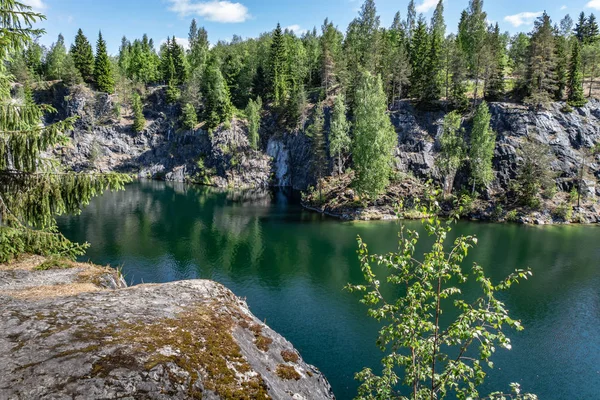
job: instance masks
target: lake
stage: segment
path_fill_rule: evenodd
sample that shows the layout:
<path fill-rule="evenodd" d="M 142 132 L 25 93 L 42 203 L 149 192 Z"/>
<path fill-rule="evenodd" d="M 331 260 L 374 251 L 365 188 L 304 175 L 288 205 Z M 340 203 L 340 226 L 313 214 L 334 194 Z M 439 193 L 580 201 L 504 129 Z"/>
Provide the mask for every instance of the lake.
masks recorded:
<path fill-rule="evenodd" d="M 107 193 L 91 202 L 79 216 L 60 217 L 58 226 L 71 240 L 91 242 L 92 246 L 82 259 L 121 267 L 129 284 L 164 282 L 187 279 L 205 278 L 218 281 L 246 300 L 254 314 L 293 343 L 305 360 L 324 372 L 338 399 L 350 399 L 355 395 L 358 384 L 352 376 L 366 366 L 377 369 L 382 355 L 375 344 L 378 326 L 368 315 L 358 296 L 343 290 L 345 284 L 362 282 L 356 251 L 356 236 L 360 235 L 374 252 L 386 252 L 396 249 L 399 221 L 342 222 L 302 210 L 295 195 L 284 192 L 219 192 L 210 188 L 152 181 L 129 184 L 124 192 Z M 535 393 L 542 399 L 596 399 L 600 397 L 600 226 L 558 226 L 546 227 L 459 222 L 452 234 L 476 234 L 480 241 L 466 262 L 477 261 L 496 282 L 517 268 L 532 268 L 533 277 L 499 296 L 505 302 L 513 317 L 521 320 L 525 328 L 522 332 L 509 331 L 514 350 L 498 350 L 492 358 L 496 366 L 489 374 L 481 394 L 496 390 L 509 390 L 509 382 L 520 382 L 524 391 Z M 418 221 L 404 222 L 413 229 L 421 227 Z"/>

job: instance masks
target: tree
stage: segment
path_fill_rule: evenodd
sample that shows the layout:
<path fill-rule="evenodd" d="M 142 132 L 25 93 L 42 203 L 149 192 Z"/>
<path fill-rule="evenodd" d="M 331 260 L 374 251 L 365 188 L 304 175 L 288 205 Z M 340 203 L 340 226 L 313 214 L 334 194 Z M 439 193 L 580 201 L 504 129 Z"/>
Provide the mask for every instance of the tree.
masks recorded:
<path fill-rule="evenodd" d="M 443 16 L 443 1 L 439 0 L 431 21 L 431 31 L 429 43 L 429 51 L 427 61 L 423 68 L 425 69 L 424 80 L 424 90 L 422 95 L 420 96 L 423 103 L 431 103 L 438 100 L 442 93 L 443 82 L 442 67 L 442 54 L 446 27 Z"/>
<path fill-rule="evenodd" d="M 208 61 L 204 72 L 202 92 L 204 96 L 205 109 L 204 109 L 206 124 L 209 132 L 213 130 L 222 123 L 231 120 L 233 109 L 230 99 L 229 89 L 225 80 L 219 68 L 218 61 L 215 56 L 211 56 Z"/>
<path fill-rule="evenodd" d="M 425 92 L 426 81 L 427 77 L 426 73 L 426 66 L 428 62 L 429 42 L 429 36 L 427 30 L 427 24 L 422 16 L 418 20 L 411 43 L 410 52 L 411 69 L 410 86 L 411 96 L 421 100 Z"/>
<path fill-rule="evenodd" d="M 555 36 L 556 58 L 556 91 L 554 97 L 559 101 L 564 98 L 568 84 L 568 79 L 569 61 L 568 52 L 569 42 L 568 38 L 560 34 L 561 33 L 556 29 Z"/>
<path fill-rule="evenodd" d="M 588 27 L 587 20 L 583 11 L 579 15 L 578 21 L 575 26 L 574 31 L 575 36 L 578 40 L 581 43 L 587 44 L 588 35 L 587 31 Z"/>
<path fill-rule="evenodd" d="M 133 128 L 134 132 L 138 133 L 143 131 L 145 127 L 146 121 L 143 114 L 143 106 L 141 98 L 137 92 L 132 95 L 132 109 L 134 117 L 133 124 Z"/>
<path fill-rule="evenodd" d="M 380 76 L 376 78 L 367 72 L 362 72 L 356 93 L 356 106 L 354 116 L 354 135 L 352 145 L 352 155 L 356 174 L 354 183 L 359 193 L 375 198 L 385 190 L 389 182 L 389 177 L 392 170 L 393 151 L 397 143 L 397 136 L 387 113 L 387 103 Z"/>
<path fill-rule="evenodd" d="M 198 123 L 196 110 L 191 103 L 186 103 L 183 109 L 182 114 L 182 125 L 184 129 L 189 130 L 194 130 Z"/>
<path fill-rule="evenodd" d="M 583 91 L 583 76 L 582 71 L 580 45 L 576 40 L 572 47 L 572 53 L 570 62 L 568 86 L 568 104 L 574 107 L 583 107 L 586 103 Z"/>
<path fill-rule="evenodd" d="M 67 55 L 66 48 L 64 42 L 64 38 L 62 34 L 59 34 L 57 41 L 53 43 L 48 53 L 46 61 L 47 65 L 47 77 L 52 80 L 61 80 L 64 75 L 64 62 Z"/>
<path fill-rule="evenodd" d="M 600 57 L 600 42 L 592 42 L 583 46 L 582 51 L 582 62 L 583 66 L 582 70 L 586 72 L 581 74 L 583 75 L 587 74 L 589 77 L 589 86 L 588 97 L 592 97 L 593 85 L 594 81 L 597 75 L 598 69 L 598 60 Z"/>
<path fill-rule="evenodd" d="M 493 173 L 492 160 L 494 153 L 496 136 L 490 125 L 491 118 L 487 104 L 484 100 L 477 108 L 473 120 L 473 124 L 470 137 L 470 143 L 469 158 L 471 170 L 472 189 L 472 193 L 475 193 L 476 185 L 488 186 L 492 181 L 494 176 Z"/>
<path fill-rule="evenodd" d="M 277 27 L 273 33 L 273 38 L 271 46 L 271 52 L 269 60 L 270 73 L 269 77 L 271 92 L 271 96 L 276 106 L 283 106 L 287 100 L 288 94 L 288 77 L 285 64 L 286 56 L 286 50 L 283 36 L 280 24 L 278 22 Z"/>
<path fill-rule="evenodd" d="M 474 99 L 476 105 L 483 65 L 487 34 L 487 25 L 486 21 L 487 15 L 483 10 L 483 0 L 470 0 L 468 9 L 463 14 L 458 32 L 459 42 L 466 57 L 468 70 L 471 77 L 475 80 Z"/>
<path fill-rule="evenodd" d="M 87 38 L 81 29 L 79 29 L 73 45 L 71 46 L 70 53 L 73 58 L 75 66 L 79 71 L 81 75 L 86 82 L 90 82 L 93 80 L 94 58 L 92 47 Z"/>
<path fill-rule="evenodd" d="M 259 96 L 256 101 L 250 99 L 246 108 L 246 114 L 248 121 L 248 140 L 252 149 L 258 149 L 259 139 L 260 139 L 259 134 L 261 116 L 260 113 L 262 106 L 262 101 Z"/>
<path fill-rule="evenodd" d="M 0 262 L 6 262 L 22 253 L 46 255 L 58 255 L 72 259 L 83 254 L 87 244 L 72 243 L 58 231 L 54 217 L 58 214 L 75 213 L 93 197 L 109 189 L 121 189 L 129 177 L 116 174 L 91 174 L 67 172 L 60 169 L 59 164 L 43 162 L 41 153 L 56 145 L 64 144 L 69 140 L 61 133 L 72 130 L 75 116 L 46 126 L 41 123 L 44 112 L 50 110 L 35 104 L 31 91 L 27 86 L 24 102 L 16 102 L 10 95 L 11 78 L 3 61 L 0 65 L 0 100 L 2 112 L 0 119 L 0 133 L 3 139 L 0 143 Z M 33 38 L 43 33 L 41 29 L 33 28 L 33 24 L 45 18 L 42 14 L 33 12 L 31 7 L 14 1 L 6 1 L 0 10 L 0 28 L 2 32 L 0 43 L 0 59 L 7 60 L 10 51 L 19 51 L 33 42 Z"/>
<path fill-rule="evenodd" d="M 450 82 L 449 101 L 452 107 L 458 110 L 467 110 L 469 103 L 466 93 L 467 91 L 466 83 L 467 71 L 467 67 L 463 50 L 458 38 L 451 35 L 447 40 L 448 55 L 449 61 Z"/>
<path fill-rule="evenodd" d="M 511 342 L 504 328 L 523 329 L 520 322 L 511 318 L 503 303 L 496 298 L 496 292 L 507 290 L 512 285 L 532 275 L 530 271 L 518 270 L 496 285 L 484 273 L 483 267 L 477 264 L 463 265 L 469 250 L 477 244 L 475 236 L 459 236 L 450 246 L 447 242 L 453 218 L 444 224 L 435 215 L 440 209 L 433 206 L 419 206 L 419 211 L 428 216 L 421 221 L 425 231 L 434 238 L 432 248 L 421 257 L 416 254 L 419 242 L 419 233 L 400 226 L 398 251 L 382 255 L 370 254 L 366 243 L 358 237 L 358 253 L 365 284 L 346 286 L 350 291 L 363 294 L 361 302 L 368 307 L 368 314 L 384 326 L 380 328 L 377 343 L 381 351 L 388 352 L 383 358 L 381 375 L 377 375 L 367 367 L 355 376 L 362 382 L 358 392 L 358 399 L 441 399 L 445 398 L 536 399 L 534 395 L 519 395 L 519 384 L 511 384 L 514 396 L 492 393 L 487 397 L 480 395 L 477 386 L 484 382 L 485 368 L 494 366 L 490 358 L 497 348 L 511 349 Z M 480 294 L 474 298 L 463 296 L 463 290 L 478 287 Z M 429 203 L 435 204 L 435 199 L 427 199 Z M 403 371 L 403 377 L 398 376 L 398 371 Z M 452 317 L 442 319 L 441 315 Z"/>
<path fill-rule="evenodd" d="M 322 104 L 316 104 L 314 110 L 313 121 L 307 129 L 306 135 L 311 139 L 311 145 L 312 153 L 311 168 L 317 179 L 317 183 L 319 190 L 319 195 L 322 199 L 322 178 L 327 170 L 327 145 L 324 134 L 324 114 Z"/>
<path fill-rule="evenodd" d="M 440 153 L 440 157 L 436 160 L 441 171 L 444 176 L 444 194 L 451 194 L 454 183 L 454 179 L 457 171 L 464 160 L 466 155 L 466 147 L 464 141 L 464 131 L 461 127 L 461 116 L 457 111 L 453 111 L 445 115 L 443 122 L 441 135 L 439 139 Z"/>
<path fill-rule="evenodd" d="M 208 34 L 204 27 L 198 28 L 194 18 L 191 23 L 188 37 L 190 50 L 188 55 L 189 63 L 191 71 L 198 69 L 202 70 L 206 63 L 208 55 L 209 49 Z"/>
<path fill-rule="evenodd" d="M 321 81 L 327 95 L 332 87 L 341 80 L 341 70 L 343 66 L 342 43 L 343 39 L 343 35 L 340 31 L 336 29 L 332 22 L 326 19 L 322 26 L 322 34 L 320 38 L 320 45 L 321 49 L 320 53 Z"/>
<path fill-rule="evenodd" d="M 114 92 L 115 85 L 111 63 L 107 53 L 106 44 L 100 31 L 97 42 L 96 49 L 96 55 L 94 69 L 94 77 L 98 89 L 106 93 L 110 93 Z"/>
<path fill-rule="evenodd" d="M 496 101 L 503 97 L 505 88 L 504 80 L 505 64 L 505 53 L 506 45 L 503 41 L 503 36 L 500 34 L 498 22 L 488 34 L 488 41 L 489 59 L 487 67 L 486 80 L 484 90 L 484 96 L 487 100 Z"/>
<path fill-rule="evenodd" d="M 551 198 L 554 194 L 556 186 L 551 168 L 552 158 L 549 145 L 528 141 L 524 143 L 519 151 L 520 161 L 518 168 L 517 176 L 514 183 L 518 199 L 522 205 L 534 208 L 538 208 L 540 203 L 539 197 Z"/>
<path fill-rule="evenodd" d="M 80 73 L 75 64 L 73 57 L 69 54 L 67 54 L 63 61 L 62 75 L 62 79 L 65 84 L 70 86 L 79 84 L 83 82 L 83 79 Z"/>
<path fill-rule="evenodd" d="M 525 102 L 538 108 L 552 101 L 557 88 L 556 71 L 556 59 L 554 34 L 550 18 L 544 11 L 544 14 L 535 21 L 529 48 L 527 78 L 527 95 Z"/>
<path fill-rule="evenodd" d="M 351 142 L 349 134 L 350 126 L 346 114 L 346 108 L 344 96 L 340 94 L 335 98 L 332 111 L 329 136 L 329 145 L 330 155 L 337 158 L 338 171 L 339 175 L 343 173 L 344 159 L 344 155 L 350 148 Z"/>

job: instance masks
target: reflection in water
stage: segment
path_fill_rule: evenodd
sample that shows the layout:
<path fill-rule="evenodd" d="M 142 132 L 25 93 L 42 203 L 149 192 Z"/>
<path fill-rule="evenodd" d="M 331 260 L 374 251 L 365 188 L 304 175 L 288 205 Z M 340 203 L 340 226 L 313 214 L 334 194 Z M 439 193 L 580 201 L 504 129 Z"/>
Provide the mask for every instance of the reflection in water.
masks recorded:
<path fill-rule="evenodd" d="M 127 279 L 132 283 L 158 282 L 205 277 L 219 281 L 247 300 L 253 312 L 292 342 L 309 362 L 319 367 L 330 380 L 338 399 L 352 398 L 357 388 L 352 375 L 364 366 L 377 367 L 380 354 L 374 343 L 377 327 L 354 296 L 342 290 L 347 282 L 360 283 L 361 276 L 356 256 L 356 235 L 360 234 L 369 245 L 372 252 L 386 252 L 396 248 L 398 222 L 344 223 L 303 211 L 290 193 L 250 191 L 236 193 L 199 187 L 150 181 L 129 185 L 125 192 L 109 193 L 92 201 L 80 216 L 62 218 L 59 225 L 69 238 L 93 243 L 86 257 L 99 264 L 122 265 Z M 478 261 L 496 282 L 515 269 L 531 267 L 534 277 L 501 296 L 514 317 L 522 319 L 526 331 L 513 334 L 513 351 L 499 351 L 494 357 L 496 369 L 491 372 L 483 392 L 493 389 L 508 389 L 508 382 L 520 382 L 524 389 L 539 394 L 541 399 L 595 399 L 600 391 L 600 230 L 596 227 L 536 227 L 459 223 L 452 234 L 477 234 L 480 243 L 466 262 Z M 420 225 L 416 222 L 407 222 L 413 229 Z M 427 248 L 424 238 L 420 252 Z"/>

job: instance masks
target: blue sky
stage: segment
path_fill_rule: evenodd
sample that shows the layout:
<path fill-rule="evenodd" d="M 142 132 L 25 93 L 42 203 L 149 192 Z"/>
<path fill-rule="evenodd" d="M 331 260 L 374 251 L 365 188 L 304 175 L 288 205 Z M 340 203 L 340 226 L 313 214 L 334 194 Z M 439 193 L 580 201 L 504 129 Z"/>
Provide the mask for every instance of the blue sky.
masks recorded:
<path fill-rule="evenodd" d="M 283 27 L 290 27 L 298 32 L 320 26 L 325 17 L 329 17 L 343 32 L 356 14 L 364 0 L 281 0 L 271 1 L 249 0 L 27 0 L 21 0 L 47 15 L 48 20 L 40 24 L 48 31 L 41 43 L 48 45 L 55 41 L 58 34 L 62 32 L 68 44 L 72 41 L 78 28 L 82 29 L 94 44 L 100 29 L 108 43 L 108 49 L 113 55 L 117 52 L 121 37 L 124 35 L 131 39 L 140 37 L 146 32 L 158 45 L 168 36 L 174 35 L 179 38 L 186 38 L 191 19 L 196 18 L 199 24 L 206 27 L 212 44 L 221 39 L 228 40 L 235 34 L 245 37 L 254 37 L 263 32 L 272 30 L 279 21 Z M 483 5 L 490 21 L 499 22 L 502 31 L 516 32 L 529 31 L 535 17 L 546 10 L 556 23 L 568 12 L 574 20 L 581 11 L 600 13 L 600 0 L 501 0 L 486 0 Z M 396 11 L 400 10 L 404 19 L 408 0 L 376 0 L 376 4 L 383 26 L 389 26 Z M 445 17 L 449 31 L 455 31 L 461 11 L 468 6 L 468 0 L 445 0 Z M 438 0 L 416 0 L 417 8 L 427 17 L 431 16 Z"/>

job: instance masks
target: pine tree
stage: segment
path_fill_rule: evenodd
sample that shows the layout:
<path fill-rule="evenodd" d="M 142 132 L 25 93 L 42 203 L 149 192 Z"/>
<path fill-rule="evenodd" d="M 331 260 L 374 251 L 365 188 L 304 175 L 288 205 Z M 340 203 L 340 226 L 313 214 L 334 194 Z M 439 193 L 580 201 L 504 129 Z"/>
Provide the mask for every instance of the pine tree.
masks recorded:
<path fill-rule="evenodd" d="M 113 76 L 111 63 L 107 53 L 106 44 L 100 31 L 96 47 L 96 55 L 94 69 L 94 76 L 97 87 L 99 90 L 107 93 L 114 93 L 115 84 Z"/>
<path fill-rule="evenodd" d="M 86 82 L 92 82 L 93 78 L 94 62 L 94 56 L 92 47 L 88 40 L 80 28 L 75 38 L 74 44 L 71 47 L 70 52 L 76 67 L 79 71 L 81 75 Z"/>
<path fill-rule="evenodd" d="M 94 196 L 109 188 L 120 189 L 129 178 L 116 174 L 80 174 L 61 170 L 58 164 L 42 162 L 41 153 L 58 144 L 64 144 L 69 140 L 61 133 L 73 129 L 74 117 L 48 125 L 42 125 L 43 109 L 35 104 L 29 90 L 24 102 L 15 102 L 10 95 L 11 78 L 7 71 L 4 63 L 0 63 L 0 133 L 3 139 L 0 143 L 0 262 L 5 262 L 22 253 L 46 255 L 59 255 L 72 258 L 83 254 L 87 245 L 72 243 L 58 232 L 54 216 L 58 214 L 75 213 Z M 0 28 L 2 32 L 0 43 L 0 58 L 5 61 L 12 50 L 19 51 L 33 42 L 33 38 L 44 32 L 31 26 L 46 17 L 32 11 L 30 6 L 14 2 L 5 2 L 0 10 Z"/>
<path fill-rule="evenodd" d="M 233 107 L 230 100 L 229 90 L 226 82 L 219 68 L 218 61 L 214 55 L 209 58 L 204 72 L 202 92 L 204 96 L 205 109 L 204 110 L 207 129 L 211 132 L 222 123 L 230 121 L 233 113 Z"/>
<path fill-rule="evenodd" d="M 524 102 L 539 107 L 552 101 L 557 90 L 556 71 L 556 59 L 554 35 L 550 17 L 545 13 L 536 20 L 530 42 L 528 59 L 527 84 L 527 89 L 528 95 Z"/>
<path fill-rule="evenodd" d="M 47 56 L 47 77 L 52 80 L 59 80 L 63 79 L 64 73 L 64 61 L 67 54 L 63 35 L 59 34 L 56 42 L 52 44 Z"/>
<path fill-rule="evenodd" d="M 182 125 L 184 129 L 189 130 L 194 130 L 198 123 L 196 110 L 191 103 L 186 103 L 183 109 L 182 114 Z"/>
<path fill-rule="evenodd" d="M 322 34 L 320 38 L 320 61 L 321 83 L 325 90 L 326 96 L 332 87 L 341 81 L 341 70 L 343 66 L 342 44 L 343 38 L 343 34 L 335 28 L 336 27 L 327 18 L 322 25 Z"/>
<path fill-rule="evenodd" d="M 350 126 L 346 114 L 346 108 L 344 96 L 340 94 L 335 98 L 332 111 L 329 136 L 329 148 L 331 156 L 337 158 L 338 174 L 342 174 L 343 172 L 344 156 L 350 148 L 351 142 L 349 134 Z"/>
<path fill-rule="evenodd" d="M 393 151 L 397 143 L 397 136 L 387 113 L 387 102 L 380 77 L 376 78 L 367 72 L 363 72 L 356 93 L 356 106 L 354 114 L 354 133 L 352 145 L 352 155 L 356 174 L 354 183 L 358 192 L 374 198 L 384 192 L 388 185 L 392 169 Z"/>
<path fill-rule="evenodd" d="M 259 139 L 260 120 L 261 120 L 260 112 L 262 107 L 262 101 L 259 96 L 256 101 L 250 99 L 246 108 L 246 114 L 248 121 L 248 140 L 250 145 L 254 150 L 258 149 Z"/>
<path fill-rule="evenodd" d="M 311 140 L 312 157 L 311 164 L 311 169 L 317 179 L 320 196 L 322 198 L 322 179 L 327 171 L 327 146 L 324 134 L 324 114 L 322 105 L 318 102 L 315 106 L 313 120 L 312 124 L 307 129 L 307 135 Z"/>
<path fill-rule="evenodd" d="M 461 116 L 457 111 L 453 111 L 445 115 L 443 122 L 441 135 L 439 139 L 440 151 L 440 156 L 436 161 L 444 177 L 444 192 L 446 195 L 451 194 L 454 183 L 455 176 L 457 171 L 463 162 L 466 154 L 466 147 L 464 141 L 464 131 L 461 127 Z"/>
<path fill-rule="evenodd" d="M 570 62 L 568 86 L 568 104 L 574 107 L 583 107 L 586 103 L 583 91 L 583 78 L 581 62 L 581 53 L 580 49 L 581 45 L 576 40 L 572 47 L 572 53 Z"/>
<path fill-rule="evenodd" d="M 487 104 L 484 100 L 477 108 L 473 120 L 473 124 L 470 137 L 469 158 L 471 170 L 472 193 L 475 193 L 475 189 L 478 184 L 486 187 L 492 182 L 494 175 L 493 173 L 492 160 L 494 153 L 496 138 L 495 132 L 491 129 L 490 122 L 491 118 Z"/>
<path fill-rule="evenodd" d="M 273 37 L 271 47 L 271 52 L 269 60 L 269 68 L 270 66 L 269 76 L 271 96 L 276 106 L 281 107 L 286 103 L 288 95 L 288 77 L 285 64 L 286 56 L 286 51 L 283 34 L 279 23 L 278 22 L 277 27 L 273 33 Z"/>
<path fill-rule="evenodd" d="M 133 128 L 134 132 L 138 133 L 143 131 L 145 127 L 146 121 L 143 114 L 143 106 L 141 98 L 137 92 L 132 95 L 132 109 L 134 118 L 133 123 Z"/>
<path fill-rule="evenodd" d="M 405 35 L 409 43 L 412 41 L 413 36 L 417 22 L 417 15 L 414 0 L 410 0 L 407 9 L 407 17 L 404 23 L 404 29 Z"/>

